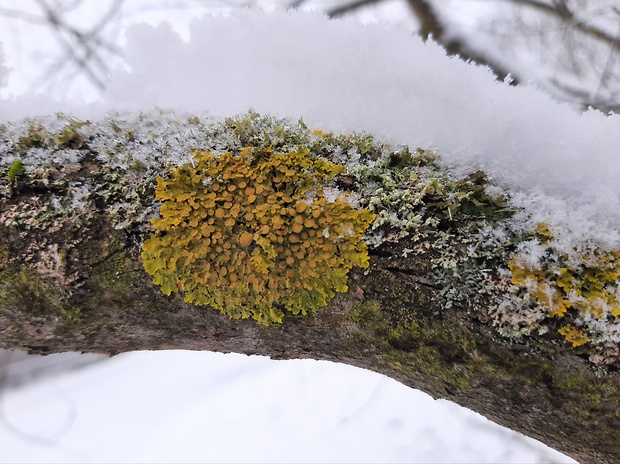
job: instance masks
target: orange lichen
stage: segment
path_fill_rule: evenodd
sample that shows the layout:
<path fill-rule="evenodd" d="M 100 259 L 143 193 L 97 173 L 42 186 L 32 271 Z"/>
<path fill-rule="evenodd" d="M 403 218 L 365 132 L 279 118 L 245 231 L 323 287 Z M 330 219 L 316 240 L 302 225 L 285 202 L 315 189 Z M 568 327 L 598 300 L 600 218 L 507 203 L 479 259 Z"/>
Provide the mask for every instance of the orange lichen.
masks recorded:
<path fill-rule="evenodd" d="M 323 189 L 324 185 L 344 170 L 342 166 L 320 159 L 311 159 L 308 150 L 300 149 L 287 153 L 274 153 L 270 150 L 246 147 L 238 154 L 226 153 L 216 156 L 208 152 L 194 152 L 194 163 L 171 170 L 171 180 L 158 179 L 157 198 L 162 201 L 160 217 L 152 220 L 155 233 L 144 243 L 142 255 L 145 268 L 167 295 L 182 290 L 186 301 L 214 307 L 234 318 L 252 317 L 261 323 L 281 322 L 285 310 L 293 314 L 303 314 L 327 303 L 336 293 L 345 291 L 348 272 L 353 265 L 368 267 L 367 247 L 360 237 L 375 218 L 369 211 L 353 209 L 344 195 L 330 203 L 326 200 Z"/>

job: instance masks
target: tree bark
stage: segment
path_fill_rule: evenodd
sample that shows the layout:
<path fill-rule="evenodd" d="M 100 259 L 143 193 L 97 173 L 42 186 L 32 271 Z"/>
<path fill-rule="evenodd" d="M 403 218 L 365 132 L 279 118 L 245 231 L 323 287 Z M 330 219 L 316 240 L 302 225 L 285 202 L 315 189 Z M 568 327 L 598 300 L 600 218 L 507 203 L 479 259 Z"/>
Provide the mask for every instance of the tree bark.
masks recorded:
<path fill-rule="evenodd" d="M 126 185 L 131 179 L 126 170 L 112 168 L 95 159 L 88 137 L 78 136 L 61 142 L 83 153 L 75 166 L 60 167 L 43 182 L 45 171 L 5 180 L 0 208 L 0 348 L 19 349 L 40 354 L 74 351 L 114 354 L 136 350 L 190 349 L 265 355 L 275 359 L 309 358 L 341 362 L 381 373 L 438 398 L 448 399 L 482 414 L 500 424 L 540 440 L 583 463 L 613 463 L 620 458 L 620 376 L 614 372 L 600 373 L 566 344 L 551 338 L 532 339 L 522 343 L 505 342 L 482 314 L 472 311 L 465 300 L 449 307 L 443 284 L 433 280 L 432 262 L 438 258 L 433 247 L 419 247 L 410 236 L 386 242 L 370 251 L 370 268 L 350 271 L 348 292 L 339 294 L 326 306 L 304 317 L 285 316 L 284 323 L 264 327 L 251 320 L 233 320 L 214 310 L 185 303 L 181 295 L 165 296 L 142 267 L 139 248 L 149 231 L 146 215 L 127 227 L 119 227 L 118 212 L 109 206 L 118 203 L 122 190 L 108 190 L 113 183 Z M 50 209 L 42 208 L 54 194 L 61 198 L 64 191 L 88 185 L 88 201 L 77 213 L 58 219 Z M 154 184 L 136 186 L 130 193 L 134 201 L 154 207 Z M 44 148 L 52 156 L 57 148 Z"/>

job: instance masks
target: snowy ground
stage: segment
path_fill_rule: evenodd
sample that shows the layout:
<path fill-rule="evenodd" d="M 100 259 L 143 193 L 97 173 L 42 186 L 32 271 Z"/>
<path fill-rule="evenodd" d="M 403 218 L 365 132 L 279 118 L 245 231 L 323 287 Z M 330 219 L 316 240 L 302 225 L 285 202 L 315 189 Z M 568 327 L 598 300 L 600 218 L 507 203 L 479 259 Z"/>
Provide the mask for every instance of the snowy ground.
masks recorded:
<path fill-rule="evenodd" d="M 313 360 L 274 361 L 264 357 L 189 351 L 133 352 L 109 358 L 68 353 L 43 357 L 25 357 L 20 353 L 3 353 L 4 374 L 8 380 L 0 399 L 0 462 L 394 462 L 427 463 L 570 463 L 574 461 L 533 440 L 496 425 L 477 414 L 446 401 L 436 401 L 426 394 L 406 387 L 384 376 L 341 364 Z"/>

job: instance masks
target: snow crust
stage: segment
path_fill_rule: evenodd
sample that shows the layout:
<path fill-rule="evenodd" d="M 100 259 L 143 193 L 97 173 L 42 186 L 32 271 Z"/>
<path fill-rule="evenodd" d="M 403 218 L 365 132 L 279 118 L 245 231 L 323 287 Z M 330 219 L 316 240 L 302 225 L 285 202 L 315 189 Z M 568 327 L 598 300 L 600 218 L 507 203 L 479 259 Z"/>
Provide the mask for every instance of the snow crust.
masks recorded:
<path fill-rule="evenodd" d="M 386 377 L 357 368 L 324 361 L 304 360 L 274 362 L 265 357 L 189 351 L 128 353 L 97 361 L 77 370 L 54 373 L 41 382 L 3 392 L 3 419 L 0 423 L 1 462 L 353 462 L 466 463 L 572 463 L 576 462 L 534 440 L 497 426 L 479 415 L 448 401 L 436 400 Z M 26 372 L 30 361 L 40 368 L 40 361 L 35 357 L 10 366 L 9 371 Z M 69 353 L 45 357 L 50 365 L 59 358 L 71 362 Z M 84 363 L 80 356 L 72 360 Z"/>
<path fill-rule="evenodd" d="M 9 72 L 9 70 L 5 65 L 5 55 L 2 43 L 0 43 L 0 88 L 1 88 L 6 85 L 6 80 L 8 76 Z"/>
<path fill-rule="evenodd" d="M 620 118 L 595 111 L 580 114 L 531 86 L 514 87 L 496 81 L 488 69 L 446 57 L 444 49 L 433 43 L 424 43 L 404 30 L 378 25 L 363 25 L 350 21 L 331 21 L 317 13 L 235 11 L 228 19 L 205 17 L 190 25 L 190 39 L 186 43 L 168 26 L 134 25 L 128 32 L 127 61 L 131 71 L 117 73 L 112 80 L 111 101 L 128 109 L 155 105 L 223 115 L 245 111 L 250 105 L 259 112 L 297 118 L 302 116 L 309 124 L 336 131 L 368 131 L 392 142 L 437 149 L 446 162 L 462 173 L 482 169 L 517 193 L 520 204 L 537 211 L 540 219 L 565 226 L 576 236 L 589 236 L 618 246 L 620 223 Z"/>
<path fill-rule="evenodd" d="M 335 131 L 367 131 L 392 143 L 437 149 L 445 162 L 461 174 L 483 169 L 496 181 L 506 185 L 516 194 L 516 203 L 536 212 L 536 219 L 563 226 L 573 236 L 595 239 L 614 247 L 620 246 L 620 152 L 620 118 L 591 111 L 581 114 L 531 86 L 510 87 L 507 82 L 497 82 L 488 69 L 446 57 L 444 50 L 432 42 L 425 43 L 405 30 L 378 24 L 364 25 L 352 21 L 330 20 L 318 13 L 275 11 L 234 10 L 228 18 L 206 16 L 191 22 L 189 40 L 184 40 L 169 24 L 132 26 L 127 30 L 126 68 L 117 70 L 111 77 L 110 92 L 105 102 L 97 107 L 64 106 L 38 100 L 5 102 L 5 111 L 0 110 L 0 119 L 61 108 L 76 115 L 109 110 L 144 111 L 156 107 L 222 116 L 245 112 L 248 108 L 282 117 L 302 118 L 312 126 Z"/>

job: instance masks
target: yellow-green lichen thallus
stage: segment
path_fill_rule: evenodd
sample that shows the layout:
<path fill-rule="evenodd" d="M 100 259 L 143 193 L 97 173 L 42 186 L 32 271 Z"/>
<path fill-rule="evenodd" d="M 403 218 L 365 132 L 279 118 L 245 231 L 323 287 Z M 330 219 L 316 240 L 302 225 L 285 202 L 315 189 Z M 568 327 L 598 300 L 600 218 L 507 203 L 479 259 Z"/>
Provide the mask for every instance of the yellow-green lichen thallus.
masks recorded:
<path fill-rule="evenodd" d="M 186 301 L 201 305 L 209 305 L 234 318 L 253 318 L 263 324 L 281 322 L 285 311 L 298 315 L 324 305 L 338 292 L 347 292 L 347 275 L 352 266 L 367 267 L 369 258 L 362 235 L 376 216 L 368 211 L 352 208 L 344 195 L 327 200 L 323 187 L 344 170 L 342 166 L 319 158 L 313 159 L 308 156 L 309 150 L 299 149 L 285 153 L 275 153 L 270 149 L 245 147 L 237 154 L 227 152 L 217 156 L 207 152 L 195 152 L 193 163 L 171 170 L 171 180 L 159 179 L 155 196 L 162 201 L 160 217 L 152 220 L 155 232 L 143 245 L 142 257 L 146 271 L 151 274 L 164 293 L 183 292 Z"/>
<path fill-rule="evenodd" d="M 575 347 L 582 346 L 596 338 L 601 338 L 601 325 L 612 324 L 620 319 L 620 307 L 618 281 L 620 277 L 620 252 L 593 247 L 582 251 L 575 249 L 570 253 L 557 251 L 555 259 L 545 259 L 536 267 L 529 265 L 516 254 L 509 266 L 512 273 L 512 283 L 528 290 L 538 304 L 546 310 L 547 316 L 573 322 L 562 325 L 557 331 Z M 547 223 L 539 223 L 534 231 L 534 235 L 540 243 L 553 249 L 554 236 Z"/>

